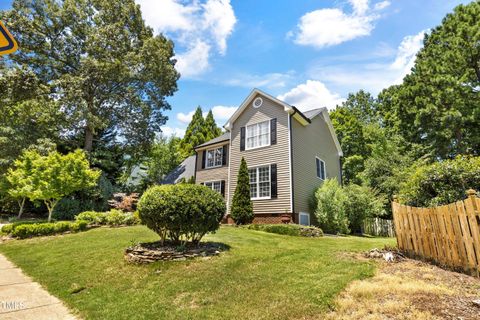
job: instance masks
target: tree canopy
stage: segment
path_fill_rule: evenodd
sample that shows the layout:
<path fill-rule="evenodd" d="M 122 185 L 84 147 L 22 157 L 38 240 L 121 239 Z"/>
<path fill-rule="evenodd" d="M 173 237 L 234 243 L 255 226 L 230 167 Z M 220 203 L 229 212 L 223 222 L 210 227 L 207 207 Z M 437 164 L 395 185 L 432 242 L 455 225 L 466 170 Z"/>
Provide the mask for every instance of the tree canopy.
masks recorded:
<path fill-rule="evenodd" d="M 83 137 L 83 143 L 77 146 L 89 151 L 93 150 L 94 141 L 103 130 L 111 129 L 117 142 L 129 147 L 131 154 L 145 150 L 153 140 L 155 134 L 167 120 L 162 111 L 171 108 L 164 98 L 172 95 L 177 89 L 176 82 L 180 76 L 175 70 L 173 43 L 161 35 L 154 35 L 152 29 L 144 24 L 139 6 L 132 0 L 60 0 L 34 0 L 30 1 L 14 0 L 11 10 L 1 12 L 1 18 L 8 23 L 9 29 L 21 45 L 21 49 L 15 54 L 7 56 L 9 68 L 32 74 L 31 77 L 42 84 L 46 100 L 55 101 L 55 105 L 65 116 L 67 122 L 64 128 L 70 134 L 75 134 Z"/>

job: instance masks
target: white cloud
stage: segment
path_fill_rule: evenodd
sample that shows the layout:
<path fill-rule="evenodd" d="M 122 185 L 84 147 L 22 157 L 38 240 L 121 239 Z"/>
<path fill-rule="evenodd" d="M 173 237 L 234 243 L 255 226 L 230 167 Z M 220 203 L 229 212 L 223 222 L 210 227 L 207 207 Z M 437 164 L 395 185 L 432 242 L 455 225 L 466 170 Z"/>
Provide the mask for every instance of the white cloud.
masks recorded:
<path fill-rule="evenodd" d="M 389 1 L 383 1 L 378 3 L 377 2 L 374 6 L 374 9 L 377 10 L 382 10 L 389 6 L 392 3 Z"/>
<path fill-rule="evenodd" d="M 388 6 L 389 2 L 385 1 L 375 4 L 373 9 L 370 9 L 368 0 L 348 0 L 353 9 L 352 13 L 347 13 L 338 8 L 331 8 L 321 9 L 309 12 L 302 16 L 297 26 L 298 30 L 288 33 L 287 37 L 294 36 L 294 43 L 301 45 L 312 46 L 318 48 L 322 48 L 336 45 L 360 37 L 369 35 L 374 28 L 374 22 L 381 17 L 379 12 Z"/>
<path fill-rule="evenodd" d="M 221 123 L 222 121 L 227 120 L 231 117 L 237 108 L 238 107 L 217 105 L 211 108 L 214 117 L 217 124 Z M 183 113 L 181 112 L 176 115 L 177 120 L 185 124 L 186 124 L 190 123 L 195 112 L 195 110 L 193 110 L 187 113 Z M 204 111 L 203 113 L 203 117 L 207 117 L 208 111 Z"/>
<path fill-rule="evenodd" d="M 212 108 L 212 112 L 217 123 L 218 124 L 222 122 L 220 121 L 225 121 L 229 119 L 233 114 L 236 111 L 237 107 L 231 106 L 222 106 L 218 105 L 220 106 L 215 106 Z"/>
<path fill-rule="evenodd" d="M 307 74 L 313 79 L 318 79 L 334 87 L 349 91 L 356 91 L 360 89 L 365 89 L 375 94 L 393 84 L 400 84 L 405 76 L 410 73 L 415 61 L 417 52 L 423 47 L 423 39 L 426 29 L 417 34 L 404 37 L 392 58 L 388 59 L 381 63 L 355 63 L 336 65 L 318 65 L 311 67 Z"/>
<path fill-rule="evenodd" d="M 299 110 L 304 111 L 322 107 L 326 107 L 331 109 L 346 100 L 339 95 L 339 94 L 331 92 L 325 85 L 325 84 L 319 81 L 307 80 L 306 83 L 301 84 L 284 94 L 278 96 L 279 99 L 296 106 Z"/>
<path fill-rule="evenodd" d="M 178 54 L 176 57 L 177 61 L 176 68 L 177 70 L 183 77 L 192 78 L 204 72 L 209 68 L 209 64 L 210 46 L 206 43 L 198 40 L 198 42 L 186 52 L 182 54 Z"/>
<path fill-rule="evenodd" d="M 198 75 L 207 70 L 209 65 L 209 57 L 211 57 L 211 49 L 216 49 L 220 55 L 225 55 L 227 48 L 227 40 L 233 31 L 237 20 L 233 9 L 229 0 L 135 0 L 141 7 L 143 16 L 147 23 L 157 32 L 165 33 L 176 42 L 176 43 L 187 50 L 183 52 L 177 52 L 178 63 L 177 67 L 184 77 L 193 77 Z M 200 61 L 201 63 L 200 67 L 196 64 Z"/>
<path fill-rule="evenodd" d="M 286 87 L 293 77 L 294 73 L 293 71 L 290 71 L 286 73 L 269 73 L 261 75 L 243 74 L 237 75 L 232 78 L 225 81 L 224 83 L 231 86 L 239 86 L 249 88 L 255 87 L 272 89 L 275 88 L 281 88 Z"/>
<path fill-rule="evenodd" d="M 167 126 L 163 126 L 162 128 L 161 126 L 162 134 L 165 136 L 170 136 L 175 135 L 176 137 L 183 138 L 183 137 L 185 134 L 185 129 L 181 128 L 176 128 Z"/>

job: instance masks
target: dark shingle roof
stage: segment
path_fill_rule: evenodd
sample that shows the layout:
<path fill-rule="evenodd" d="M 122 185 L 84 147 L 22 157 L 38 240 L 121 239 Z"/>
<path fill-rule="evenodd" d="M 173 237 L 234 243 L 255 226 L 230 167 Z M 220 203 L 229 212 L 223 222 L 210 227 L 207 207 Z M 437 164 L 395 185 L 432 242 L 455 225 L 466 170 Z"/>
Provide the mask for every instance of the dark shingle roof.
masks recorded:
<path fill-rule="evenodd" d="M 195 166 L 196 156 L 194 155 L 187 158 L 178 166 L 167 175 L 159 184 L 175 184 L 179 182 L 183 178 L 186 180 L 190 179 L 191 177 L 195 175 Z"/>
<path fill-rule="evenodd" d="M 208 141 L 202 144 L 196 146 L 195 149 L 206 146 L 214 144 L 220 142 L 225 141 L 230 139 L 230 134 L 229 132 L 225 132 L 225 133 L 218 137 Z"/>

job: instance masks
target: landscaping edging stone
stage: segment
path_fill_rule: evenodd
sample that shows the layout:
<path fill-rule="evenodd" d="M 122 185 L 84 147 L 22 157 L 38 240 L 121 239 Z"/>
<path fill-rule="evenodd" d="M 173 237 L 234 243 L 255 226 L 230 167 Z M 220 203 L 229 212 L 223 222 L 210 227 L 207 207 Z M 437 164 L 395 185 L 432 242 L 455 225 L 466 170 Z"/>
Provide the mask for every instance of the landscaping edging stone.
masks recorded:
<path fill-rule="evenodd" d="M 149 263 L 157 261 L 180 261 L 200 257 L 218 256 L 221 251 L 225 250 L 227 246 L 217 243 L 210 243 L 212 242 L 201 243 L 197 246 L 189 244 L 182 250 L 178 250 L 178 246 L 165 243 L 163 246 L 160 242 L 154 242 L 150 243 L 143 243 L 130 247 L 125 250 L 124 257 L 127 262 L 134 263 Z"/>

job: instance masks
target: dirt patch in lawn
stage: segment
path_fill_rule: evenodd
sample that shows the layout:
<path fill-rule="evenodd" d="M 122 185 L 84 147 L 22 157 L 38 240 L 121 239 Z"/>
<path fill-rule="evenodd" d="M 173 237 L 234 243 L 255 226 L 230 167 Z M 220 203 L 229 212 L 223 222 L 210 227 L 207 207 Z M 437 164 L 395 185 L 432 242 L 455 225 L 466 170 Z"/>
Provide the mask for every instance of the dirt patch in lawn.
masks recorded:
<path fill-rule="evenodd" d="M 347 288 L 336 300 L 334 310 L 327 315 L 327 319 L 462 319 L 480 319 L 480 306 L 475 304 L 474 300 L 480 299 L 480 279 L 462 274 L 445 270 L 429 264 L 409 259 L 394 263 L 380 262 L 377 274 L 372 278 L 353 282 Z"/>

